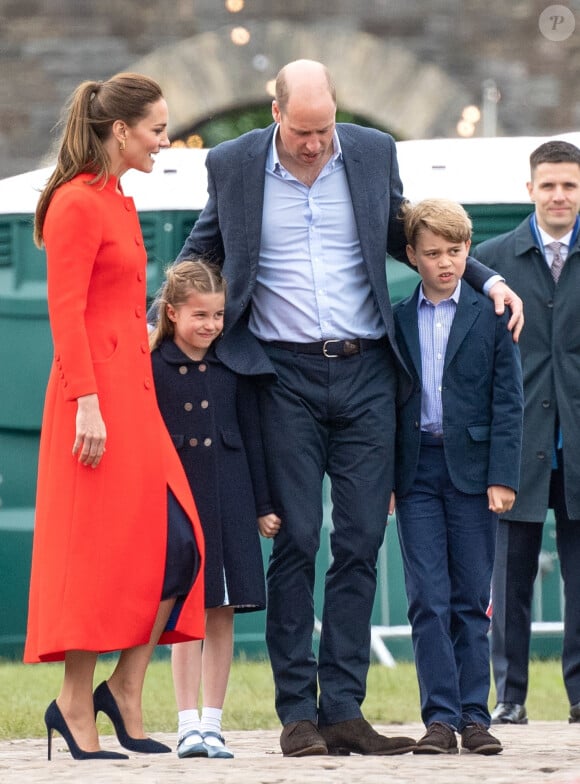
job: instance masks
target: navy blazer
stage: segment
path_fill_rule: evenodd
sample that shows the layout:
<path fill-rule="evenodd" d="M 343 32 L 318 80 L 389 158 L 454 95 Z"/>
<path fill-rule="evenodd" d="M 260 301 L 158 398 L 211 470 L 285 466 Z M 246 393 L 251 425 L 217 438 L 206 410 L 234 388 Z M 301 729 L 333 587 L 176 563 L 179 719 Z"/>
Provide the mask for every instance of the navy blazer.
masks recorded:
<path fill-rule="evenodd" d="M 485 493 L 490 485 L 503 485 L 518 491 L 523 419 L 523 401 L 522 378 L 519 350 L 507 328 L 508 314 L 498 317 L 490 299 L 472 289 L 463 279 L 455 316 L 450 331 L 444 363 L 442 386 L 443 424 L 443 444 L 449 474 L 456 489 L 468 494 Z M 420 446 L 422 368 L 417 309 L 420 283 L 412 296 L 397 304 L 394 310 L 397 338 L 402 355 L 413 377 L 413 391 L 406 401 L 398 406 L 396 467 L 396 493 L 403 496 L 410 488 L 416 476 Z"/>
<path fill-rule="evenodd" d="M 250 334 L 247 325 L 248 309 L 255 286 L 260 248 L 266 161 L 276 124 L 267 128 L 254 130 L 209 150 L 206 160 L 208 179 L 208 201 L 185 243 L 178 260 L 201 255 L 219 264 L 228 283 L 223 340 L 218 345 L 219 358 L 229 367 L 238 373 L 251 372 L 265 372 L 274 370 L 258 342 Z M 339 123 L 337 127 L 362 253 L 375 299 L 385 325 L 387 336 L 395 356 L 400 360 L 395 341 L 393 319 L 387 284 L 386 252 L 406 263 L 405 240 L 402 222 L 397 218 L 403 198 L 394 141 L 391 136 L 371 128 Z M 469 273 L 471 282 L 479 288 L 492 272 L 474 261 Z"/>

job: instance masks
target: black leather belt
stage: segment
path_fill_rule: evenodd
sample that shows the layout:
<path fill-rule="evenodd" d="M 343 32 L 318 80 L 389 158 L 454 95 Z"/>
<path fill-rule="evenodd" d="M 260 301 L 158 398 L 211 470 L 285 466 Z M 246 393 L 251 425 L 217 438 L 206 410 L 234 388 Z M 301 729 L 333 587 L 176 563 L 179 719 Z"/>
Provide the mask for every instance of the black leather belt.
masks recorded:
<path fill-rule="evenodd" d="M 263 345 L 304 354 L 322 355 L 328 358 L 348 357 L 359 354 L 364 351 L 386 345 L 386 338 L 381 338 L 377 340 L 355 338 L 357 339 L 330 339 L 318 342 L 306 343 L 278 341 L 265 341 Z"/>

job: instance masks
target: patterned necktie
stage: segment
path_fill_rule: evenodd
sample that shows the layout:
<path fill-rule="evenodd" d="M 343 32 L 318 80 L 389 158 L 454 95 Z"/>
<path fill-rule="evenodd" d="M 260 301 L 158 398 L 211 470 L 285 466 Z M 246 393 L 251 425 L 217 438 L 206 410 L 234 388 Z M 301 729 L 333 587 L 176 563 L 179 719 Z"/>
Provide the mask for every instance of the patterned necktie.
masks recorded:
<path fill-rule="evenodd" d="M 550 270 L 555 283 L 558 283 L 561 272 L 565 262 L 561 255 L 560 250 L 563 245 L 561 242 L 551 242 L 546 247 L 550 248 L 553 254 L 552 264 Z"/>

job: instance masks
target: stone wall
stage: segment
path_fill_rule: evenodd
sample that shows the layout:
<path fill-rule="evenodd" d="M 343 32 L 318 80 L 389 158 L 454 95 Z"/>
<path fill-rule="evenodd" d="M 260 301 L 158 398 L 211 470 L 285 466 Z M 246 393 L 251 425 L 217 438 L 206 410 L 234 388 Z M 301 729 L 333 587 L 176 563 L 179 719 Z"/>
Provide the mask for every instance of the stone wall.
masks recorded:
<path fill-rule="evenodd" d="M 50 134 L 66 98 L 81 79 L 105 78 L 165 46 L 176 45 L 196 35 L 230 26 L 277 20 L 287 23 L 290 38 L 293 24 L 332 22 L 336 26 L 367 33 L 411 51 L 414 61 L 438 67 L 470 103 L 481 104 L 484 80 L 494 79 L 502 96 L 497 108 L 498 128 L 507 135 L 537 135 L 577 130 L 580 125 L 580 93 L 577 88 L 580 71 L 580 0 L 566 3 L 576 20 L 577 28 L 567 39 L 556 43 L 539 33 L 538 18 L 549 3 L 545 0 L 377 0 L 246 0 L 242 12 L 229 14 L 222 0 L 23 0 L 0 0 L 0 178 L 40 166 L 49 152 L 54 134 Z M 239 52 L 235 59 L 225 48 L 218 53 L 222 67 L 239 68 Z M 393 102 L 405 101 L 405 80 L 401 80 L 393 95 Z M 361 80 L 361 106 L 368 85 Z"/>

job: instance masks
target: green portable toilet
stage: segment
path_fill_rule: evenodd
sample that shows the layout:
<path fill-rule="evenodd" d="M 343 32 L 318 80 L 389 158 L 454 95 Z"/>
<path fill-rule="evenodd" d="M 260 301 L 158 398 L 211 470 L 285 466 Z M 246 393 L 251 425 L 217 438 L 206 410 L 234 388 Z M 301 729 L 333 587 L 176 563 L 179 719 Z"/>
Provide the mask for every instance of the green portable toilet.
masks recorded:
<path fill-rule="evenodd" d="M 0 375 L 0 575 L 4 589 L 0 594 L 0 656 L 17 656 L 21 654 L 25 624 L 34 506 L 39 429 L 44 389 L 52 352 L 46 309 L 46 286 L 43 254 L 36 249 L 32 240 L 32 215 L 39 191 L 46 179 L 49 170 L 41 170 L 0 181 L 0 335 L 0 365 L 3 371 Z"/>

